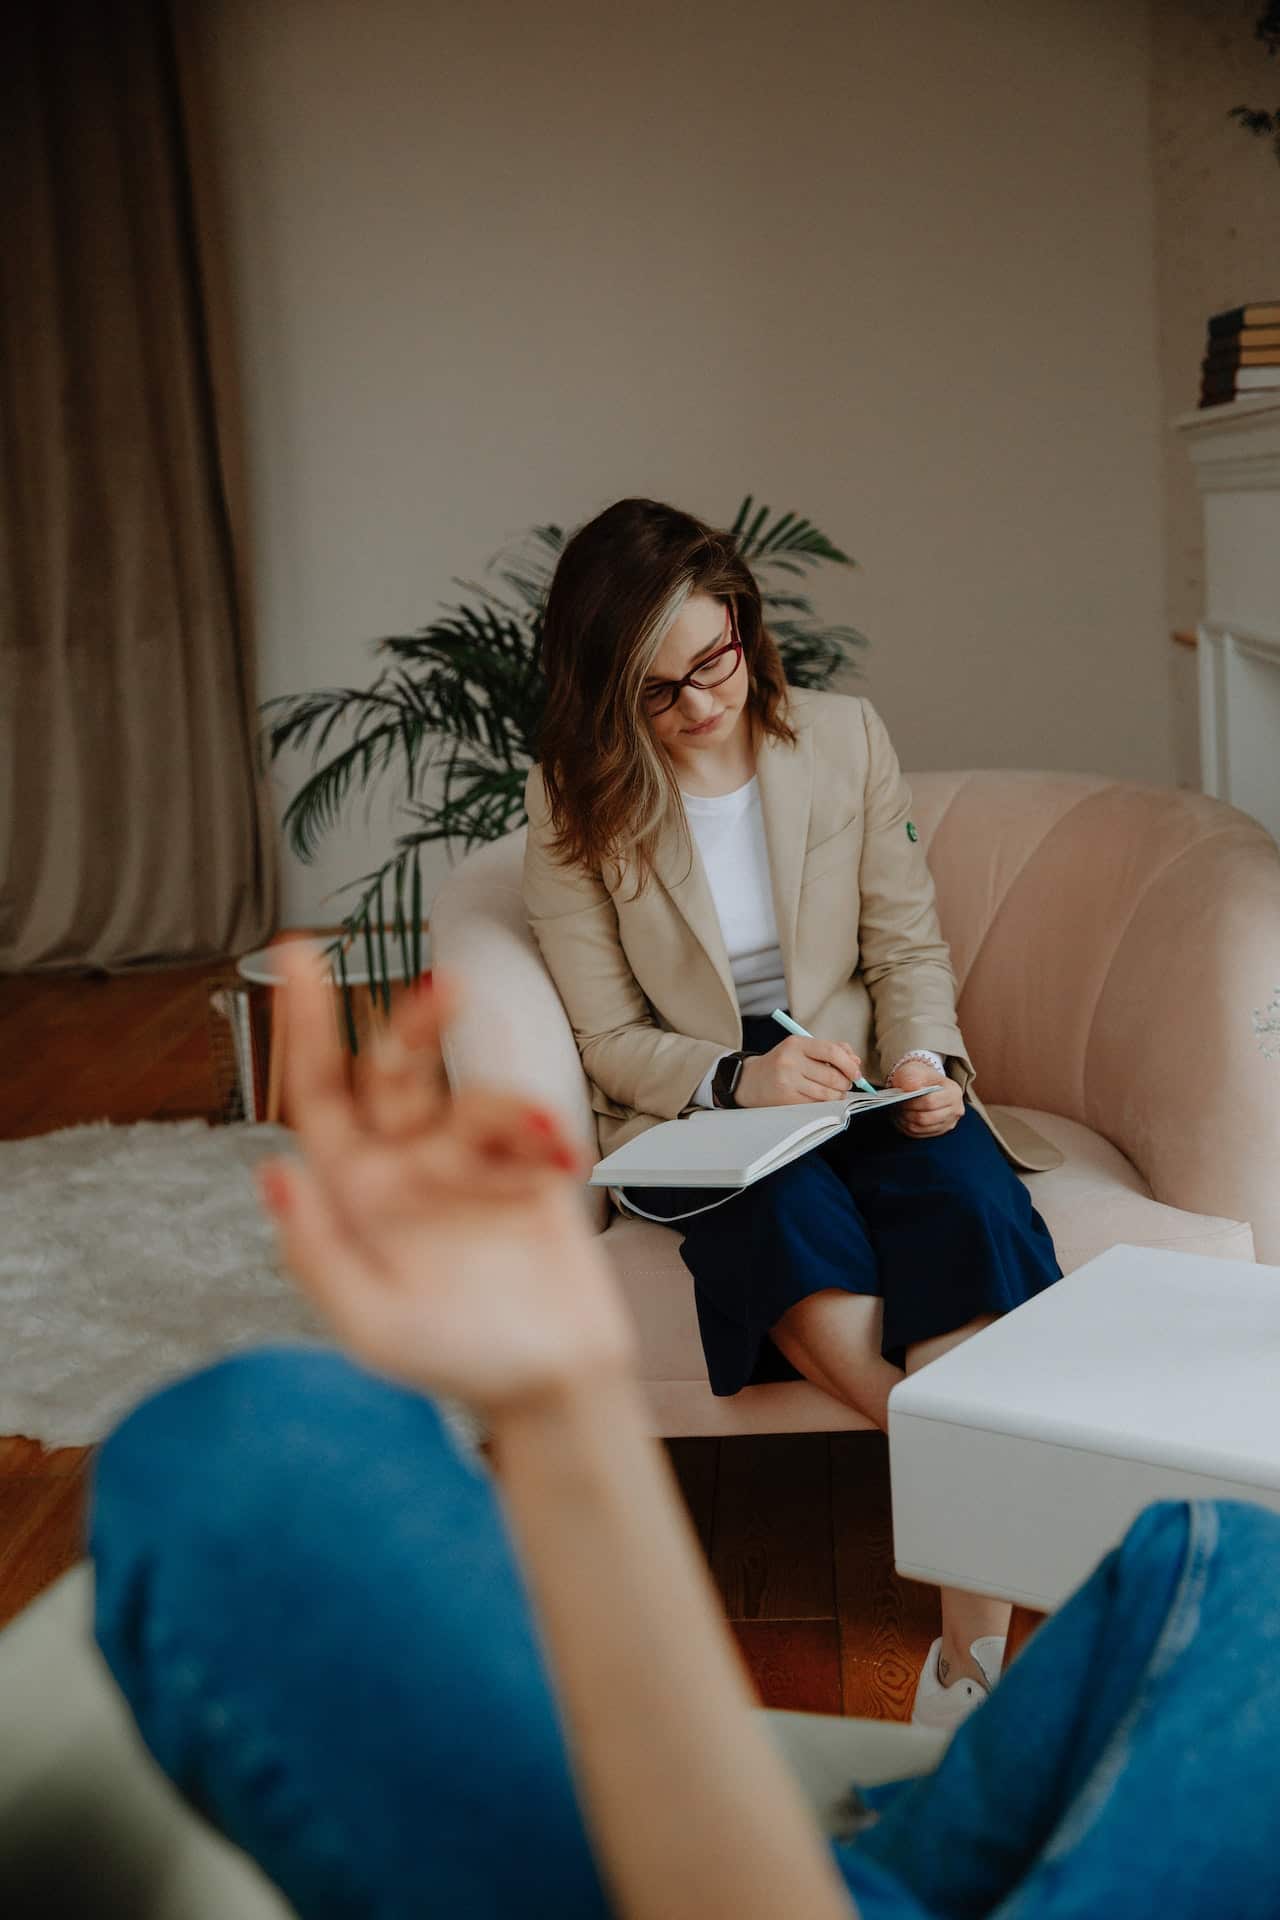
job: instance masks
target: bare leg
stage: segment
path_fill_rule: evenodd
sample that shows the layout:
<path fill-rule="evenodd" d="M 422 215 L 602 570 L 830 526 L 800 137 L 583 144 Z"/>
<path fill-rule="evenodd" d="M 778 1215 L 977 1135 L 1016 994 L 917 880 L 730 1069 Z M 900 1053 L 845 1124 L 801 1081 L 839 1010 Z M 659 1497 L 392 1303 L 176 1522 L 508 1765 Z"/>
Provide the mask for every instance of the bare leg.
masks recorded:
<path fill-rule="evenodd" d="M 1010 1604 L 968 1591 L 943 1587 L 941 1591 L 942 1613 L 942 1644 L 938 1658 L 938 1675 L 945 1686 L 965 1676 L 985 1684 L 985 1676 L 969 1650 L 974 1640 L 991 1635 L 1008 1635 L 1011 1612 Z M 995 1316 L 979 1317 L 958 1330 L 913 1344 L 906 1351 L 906 1373 L 910 1375 L 992 1323 Z"/>
<path fill-rule="evenodd" d="M 826 1289 L 813 1293 L 789 1309 L 769 1331 L 780 1351 L 805 1377 L 838 1400 L 857 1409 L 884 1431 L 888 1428 L 887 1402 L 890 1391 L 904 1377 L 901 1371 L 883 1358 L 880 1350 L 883 1303 L 878 1296 L 852 1294 L 840 1289 Z"/>
<path fill-rule="evenodd" d="M 1015 1603 L 1012 1610 L 1005 1661 L 1006 1667 L 1025 1647 L 1032 1636 L 1045 1623 L 1047 1616 L 1042 1612 Z"/>
<path fill-rule="evenodd" d="M 880 1354 L 883 1304 L 879 1297 L 851 1294 L 839 1289 L 823 1289 L 798 1302 L 769 1330 L 777 1347 L 799 1372 L 834 1398 L 857 1409 L 883 1430 L 888 1430 L 888 1394 L 904 1375 Z M 942 1645 L 939 1656 L 939 1676 L 945 1686 L 965 1676 L 985 1684 L 985 1675 L 969 1651 L 973 1641 L 991 1635 L 1007 1635 L 1010 1616 L 1009 1604 L 963 1590 L 942 1588 Z M 906 1373 L 912 1373 L 991 1323 L 989 1315 L 947 1334 L 913 1344 L 906 1352 Z"/>

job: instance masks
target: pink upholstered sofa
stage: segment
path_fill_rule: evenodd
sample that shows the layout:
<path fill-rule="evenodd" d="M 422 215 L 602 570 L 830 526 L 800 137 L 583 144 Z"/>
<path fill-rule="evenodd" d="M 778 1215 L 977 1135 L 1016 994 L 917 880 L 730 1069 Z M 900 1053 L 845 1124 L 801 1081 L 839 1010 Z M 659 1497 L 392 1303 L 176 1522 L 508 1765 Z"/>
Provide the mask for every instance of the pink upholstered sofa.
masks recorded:
<path fill-rule="evenodd" d="M 1280 1264 L 1280 1061 L 1262 1056 L 1251 1017 L 1280 983 L 1280 851 L 1256 821 L 1208 797 L 1088 776 L 1029 772 L 924 773 L 913 777 L 914 815 L 929 857 L 960 989 L 959 1016 L 985 1102 L 1014 1108 L 1064 1151 L 1058 1170 L 1024 1176 L 1067 1272 L 1120 1241 Z M 453 1080 L 504 1079 L 559 1105 L 585 1139 L 594 1137 L 586 1087 L 568 1020 L 526 924 L 521 894 L 522 831 L 471 854 L 456 867 L 432 903 L 433 959 L 464 978 L 468 1001 L 448 1047 Z M 613 1215 L 603 1195 L 588 1193 L 640 1331 L 642 1366 L 656 1432 L 667 1436 L 865 1428 L 863 1418 L 805 1381 L 763 1385 L 717 1400 L 707 1385 L 690 1282 L 673 1230 Z"/>

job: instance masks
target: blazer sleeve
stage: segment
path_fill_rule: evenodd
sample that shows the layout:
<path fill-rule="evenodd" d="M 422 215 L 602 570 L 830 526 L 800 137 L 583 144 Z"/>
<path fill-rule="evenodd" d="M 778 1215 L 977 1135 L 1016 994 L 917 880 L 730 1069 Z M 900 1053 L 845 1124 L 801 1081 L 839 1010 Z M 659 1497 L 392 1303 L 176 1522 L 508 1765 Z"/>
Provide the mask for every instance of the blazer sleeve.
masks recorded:
<path fill-rule="evenodd" d="M 926 1048 L 950 1059 L 949 1075 L 966 1088 L 975 1075 L 957 1021 L 955 979 L 949 949 L 941 933 L 932 878 L 922 846 L 908 832 L 912 797 L 883 721 L 866 699 L 861 702 L 867 742 L 867 772 L 864 837 L 860 868 L 859 968 L 874 1007 L 877 1051 L 881 1062 L 890 1065 L 911 1049 Z"/>
<path fill-rule="evenodd" d="M 689 1111 L 701 1080 L 725 1051 L 723 1044 L 671 1032 L 660 1027 L 622 949 L 614 900 L 599 875 L 559 859 L 553 849 L 553 832 L 540 771 L 533 768 L 525 791 L 529 822 L 523 873 L 523 892 L 529 923 L 571 1023 L 584 1068 L 593 1084 L 617 1106 L 671 1120 Z"/>

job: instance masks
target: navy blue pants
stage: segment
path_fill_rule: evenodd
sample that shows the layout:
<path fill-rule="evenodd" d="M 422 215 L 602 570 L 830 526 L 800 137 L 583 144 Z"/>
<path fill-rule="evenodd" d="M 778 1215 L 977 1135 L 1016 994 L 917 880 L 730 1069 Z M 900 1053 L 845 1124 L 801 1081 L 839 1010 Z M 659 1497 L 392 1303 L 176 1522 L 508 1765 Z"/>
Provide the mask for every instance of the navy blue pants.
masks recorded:
<path fill-rule="evenodd" d="M 706 1211 L 672 1224 L 685 1233 L 680 1254 L 692 1274 L 708 1378 L 715 1395 L 730 1396 L 748 1384 L 802 1378 L 769 1337 L 769 1331 L 796 1302 L 826 1288 L 884 1298 L 882 1354 L 900 1368 L 910 1344 L 954 1331 L 978 1317 L 1006 1313 L 1062 1276 L 1049 1231 L 990 1130 L 976 1111 L 968 1107 L 954 1129 L 933 1140 L 912 1139 L 893 1125 L 894 1108 L 855 1118 L 835 1139 Z M 646 1187 L 625 1195 L 639 1211 L 669 1220 L 719 1196 L 705 1191 Z M 763 1053 L 785 1037 L 770 1019 L 744 1019 L 744 1048 Z"/>

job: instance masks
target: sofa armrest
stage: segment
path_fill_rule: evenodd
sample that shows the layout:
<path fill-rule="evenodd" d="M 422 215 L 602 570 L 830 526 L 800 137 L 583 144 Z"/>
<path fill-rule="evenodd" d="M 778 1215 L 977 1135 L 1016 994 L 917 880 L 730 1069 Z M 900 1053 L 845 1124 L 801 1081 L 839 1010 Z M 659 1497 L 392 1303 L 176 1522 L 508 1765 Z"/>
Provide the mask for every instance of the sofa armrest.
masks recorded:
<path fill-rule="evenodd" d="M 1089 1033 L 1087 1067 L 1093 1124 L 1124 1152 L 1147 1181 L 1155 1199 L 1187 1211 L 1235 1218 L 1252 1224 L 1256 1257 L 1262 1263 L 1280 1263 L 1280 1183 L 1275 1162 L 1280 1135 L 1280 1064 L 1263 1056 L 1253 1024 L 1253 1012 L 1266 1005 L 1280 977 L 1280 851 L 1254 820 L 1218 804 L 1216 828 L 1147 880 L 1114 951 Z"/>
<path fill-rule="evenodd" d="M 594 1160 L 598 1150 L 594 1110 L 570 1022 L 528 925 L 521 886 L 524 829 L 469 854 L 445 879 L 431 905 L 432 961 L 458 978 L 464 994 L 462 1009 L 444 1042 L 445 1061 L 452 1085 L 495 1081 L 524 1091 L 555 1108 Z M 603 1190 L 584 1189 L 587 1206 L 597 1229 L 606 1225 L 610 1206 Z"/>
<path fill-rule="evenodd" d="M 835 1834 L 840 1828 L 840 1809 L 852 1784 L 868 1787 L 925 1775 L 935 1769 L 949 1741 L 949 1734 L 907 1724 L 775 1710 L 760 1710 L 767 1733 L 786 1762 L 825 1833 Z"/>
<path fill-rule="evenodd" d="M 915 776 L 916 804 L 960 988 L 959 1016 L 983 1101 L 1063 1116 L 1100 1134 L 1128 1158 L 1160 1202 L 1181 1210 L 1250 1222 L 1259 1261 L 1280 1262 L 1280 1182 L 1275 1181 L 1275 1140 L 1280 1137 L 1280 1069 L 1261 1055 L 1251 1019 L 1280 981 L 1280 850 L 1256 820 L 1210 796 L 1078 774 L 979 771 Z"/>
<path fill-rule="evenodd" d="M 147 1751 L 92 1635 L 93 1583 L 91 1562 L 80 1561 L 0 1633 L 0 1881 L 7 1911 L 16 1914 L 112 1914 L 142 1920 L 293 1920 L 294 1911 L 252 1861 L 194 1814 Z"/>

